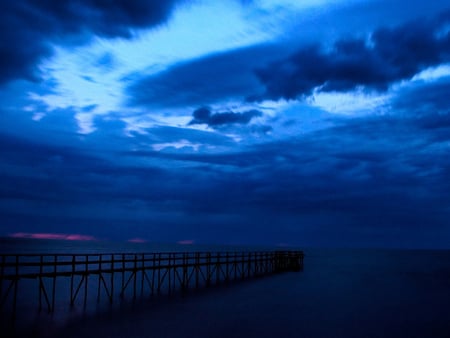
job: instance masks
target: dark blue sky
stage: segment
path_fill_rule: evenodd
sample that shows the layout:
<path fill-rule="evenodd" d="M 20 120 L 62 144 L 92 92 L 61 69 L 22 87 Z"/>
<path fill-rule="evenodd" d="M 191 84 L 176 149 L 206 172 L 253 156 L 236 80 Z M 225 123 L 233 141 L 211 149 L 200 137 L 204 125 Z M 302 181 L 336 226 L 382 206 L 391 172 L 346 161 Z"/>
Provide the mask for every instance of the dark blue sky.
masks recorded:
<path fill-rule="evenodd" d="M 190 241 L 200 243 L 331 246 L 450 248 L 450 7 L 447 1 L 362 0 L 342 1 L 207 0 L 177 1 L 80 0 L 76 1 L 39 0 L 1 1 L 0 23 L 0 236 L 32 237 L 36 234 L 81 235 L 87 238 L 118 240 L 139 239 L 160 242 Z"/>

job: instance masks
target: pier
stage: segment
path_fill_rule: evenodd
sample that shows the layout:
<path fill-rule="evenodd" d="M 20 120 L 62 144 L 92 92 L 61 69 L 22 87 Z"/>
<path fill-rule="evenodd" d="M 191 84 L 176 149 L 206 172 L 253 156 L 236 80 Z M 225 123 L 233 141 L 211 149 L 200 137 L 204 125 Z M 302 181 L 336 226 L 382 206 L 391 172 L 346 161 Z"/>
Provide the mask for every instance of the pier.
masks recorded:
<path fill-rule="evenodd" d="M 37 311 L 54 312 L 56 304 L 70 308 L 79 307 L 84 309 L 91 304 L 103 302 L 111 305 L 116 302 L 165 294 L 184 293 L 191 289 L 196 289 L 208 286 L 288 271 L 299 271 L 303 269 L 303 259 L 304 255 L 302 251 L 268 251 L 264 252 L 181 252 L 135 253 L 81 254 L 44 254 L 0 255 L 0 315 L 3 321 L 9 316 L 8 322 L 14 323 L 20 304 L 25 302 Z"/>

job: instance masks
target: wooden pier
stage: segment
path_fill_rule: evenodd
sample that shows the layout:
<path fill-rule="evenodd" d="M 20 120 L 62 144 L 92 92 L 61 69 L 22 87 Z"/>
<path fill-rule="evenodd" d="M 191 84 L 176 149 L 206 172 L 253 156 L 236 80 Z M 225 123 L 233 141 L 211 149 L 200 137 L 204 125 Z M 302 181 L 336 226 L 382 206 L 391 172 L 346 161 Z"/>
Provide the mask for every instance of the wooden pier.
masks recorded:
<path fill-rule="evenodd" d="M 287 271 L 300 271 L 303 267 L 303 251 L 268 251 L 266 252 L 183 252 L 96 254 L 46 254 L 0 255 L 0 316 L 4 319 L 7 315 L 14 323 L 20 298 L 25 299 L 28 305 L 32 303 L 36 311 L 44 311 L 51 313 L 55 311 L 55 302 L 64 303 L 68 308 L 76 306 L 84 308 L 93 302 L 104 302 L 109 304 L 126 299 L 134 300 L 139 297 L 186 292 L 188 289 L 206 287 L 211 285 Z"/>

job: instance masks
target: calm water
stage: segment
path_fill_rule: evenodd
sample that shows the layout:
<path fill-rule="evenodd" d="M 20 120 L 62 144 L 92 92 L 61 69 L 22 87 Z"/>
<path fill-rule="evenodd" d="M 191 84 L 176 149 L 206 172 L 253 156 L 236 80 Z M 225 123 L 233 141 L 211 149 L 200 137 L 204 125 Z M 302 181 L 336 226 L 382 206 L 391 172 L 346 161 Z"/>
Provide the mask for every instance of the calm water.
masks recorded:
<path fill-rule="evenodd" d="M 424 251 L 316 249 L 304 249 L 306 255 L 304 271 L 288 273 L 234 283 L 228 287 L 215 287 L 183 297 L 179 296 L 126 306 L 111 312 L 99 311 L 85 315 L 78 312 L 67 317 L 57 313 L 51 317 L 39 316 L 34 317 L 34 335 L 52 337 L 205 337 L 450 337 L 450 251 Z M 116 252 L 192 250 L 223 250 L 223 247 L 204 247 L 97 242 L 93 243 L 48 241 L 9 241 L 1 241 L 0 250 L 4 252 L 22 251 L 33 252 Z"/>

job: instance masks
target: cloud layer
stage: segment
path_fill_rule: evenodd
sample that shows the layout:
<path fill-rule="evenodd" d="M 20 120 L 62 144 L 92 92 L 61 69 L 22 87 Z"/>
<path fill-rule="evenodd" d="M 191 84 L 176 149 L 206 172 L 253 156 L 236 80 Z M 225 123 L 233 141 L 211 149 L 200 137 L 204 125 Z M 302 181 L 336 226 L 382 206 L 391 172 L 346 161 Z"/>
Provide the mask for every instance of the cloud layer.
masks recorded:
<path fill-rule="evenodd" d="M 122 1 L 82 0 L 74 2 L 24 0 L 5 3 L 0 14 L 0 101 L 0 236 L 69 239 L 101 238 L 137 242 L 264 244 L 284 243 L 307 246 L 448 247 L 449 224 L 450 161 L 448 155 L 450 136 L 450 12 L 443 0 L 426 6 L 417 0 L 410 3 L 412 13 L 404 13 L 404 3 L 398 0 L 355 1 L 303 7 L 294 2 L 277 3 L 277 12 L 271 2 L 242 1 L 224 2 L 170 1 Z M 208 45 L 191 47 L 181 43 L 182 36 Z M 223 20 L 229 25 L 210 25 L 215 18 Z M 208 38 L 196 39 L 195 34 L 204 31 Z M 224 19 L 216 9 L 231 14 Z M 208 18 L 191 13 L 207 13 Z"/>

